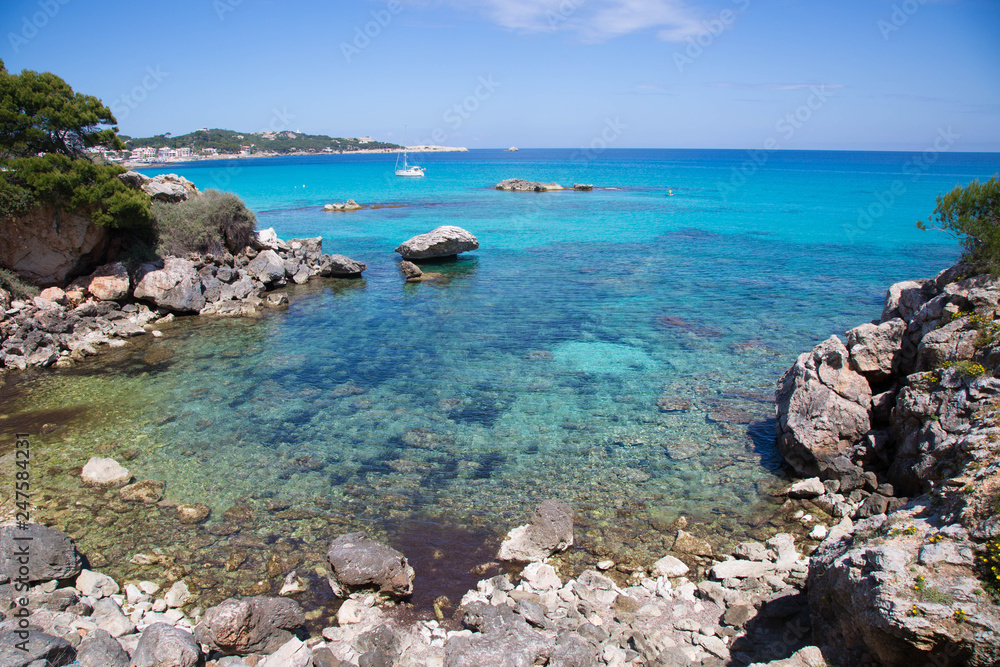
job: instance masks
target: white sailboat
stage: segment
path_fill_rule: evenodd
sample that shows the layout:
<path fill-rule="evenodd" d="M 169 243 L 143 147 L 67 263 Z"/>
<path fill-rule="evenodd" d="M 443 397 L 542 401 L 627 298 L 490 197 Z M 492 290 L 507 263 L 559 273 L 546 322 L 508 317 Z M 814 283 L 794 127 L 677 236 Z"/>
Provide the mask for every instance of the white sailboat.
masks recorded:
<path fill-rule="evenodd" d="M 405 144 L 405 125 L 404 128 L 403 138 L 404 142 L 404 149 L 402 153 L 403 164 L 401 169 L 399 163 L 400 154 L 397 153 L 396 163 L 394 172 L 396 176 L 409 177 L 420 177 L 425 175 L 425 168 L 416 165 L 410 166 L 408 163 L 407 154 Z"/>

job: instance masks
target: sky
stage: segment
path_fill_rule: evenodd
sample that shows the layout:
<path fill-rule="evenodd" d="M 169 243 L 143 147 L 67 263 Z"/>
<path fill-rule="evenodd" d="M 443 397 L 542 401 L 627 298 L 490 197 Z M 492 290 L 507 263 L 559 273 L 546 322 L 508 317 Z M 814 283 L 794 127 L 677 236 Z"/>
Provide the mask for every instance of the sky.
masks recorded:
<path fill-rule="evenodd" d="M 343 137 L 369 136 L 385 141 L 404 142 L 487 148 L 757 148 L 847 150 L 925 150 L 944 134 L 953 138 L 952 150 L 1000 152 L 1000 0 L 364 0 L 174 0 L 168 4 L 119 0 L 4 0 L 0 5 L 0 56 L 9 71 L 50 71 L 64 78 L 76 91 L 97 96 L 114 111 L 121 132 L 133 136 L 187 133 L 204 126 L 246 131 L 289 130 Z"/>

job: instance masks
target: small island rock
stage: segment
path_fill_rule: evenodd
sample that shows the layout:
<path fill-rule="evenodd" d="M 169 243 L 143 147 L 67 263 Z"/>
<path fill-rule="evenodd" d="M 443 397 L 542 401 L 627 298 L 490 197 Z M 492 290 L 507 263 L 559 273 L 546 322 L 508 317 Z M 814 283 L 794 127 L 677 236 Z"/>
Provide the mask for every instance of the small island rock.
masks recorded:
<path fill-rule="evenodd" d="M 359 210 L 365 208 L 357 203 L 352 199 L 350 199 L 345 202 L 339 203 L 328 204 L 323 207 L 323 211 L 350 211 Z"/>
<path fill-rule="evenodd" d="M 402 553 L 361 533 L 357 532 L 344 535 L 334 540 L 328 550 L 327 557 L 332 569 L 330 584 L 335 594 L 342 597 L 353 590 L 373 587 L 384 593 L 397 597 L 405 597 L 412 593 L 413 587 L 414 571 Z"/>
<path fill-rule="evenodd" d="M 131 475 L 129 471 L 111 458 L 91 457 L 82 469 L 81 477 L 85 485 L 105 487 L 114 486 L 123 486 L 131 480 Z"/>
<path fill-rule="evenodd" d="M 448 257 L 454 256 L 462 252 L 474 250 L 480 248 L 476 237 L 469 232 L 457 226 L 441 226 L 426 234 L 416 236 L 402 243 L 395 251 L 408 260 L 415 260 Z"/>

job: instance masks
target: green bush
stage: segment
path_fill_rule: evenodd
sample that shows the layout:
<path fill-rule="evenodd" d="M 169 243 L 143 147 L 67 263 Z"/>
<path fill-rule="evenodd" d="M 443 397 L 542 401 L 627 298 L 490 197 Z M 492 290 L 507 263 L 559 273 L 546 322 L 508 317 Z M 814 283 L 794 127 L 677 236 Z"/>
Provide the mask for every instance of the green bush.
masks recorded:
<path fill-rule="evenodd" d="M 0 289 L 3 289 L 10 293 L 12 297 L 20 299 L 29 299 L 39 294 L 38 288 L 21 280 L 16 273 L 8 269 L 0 268 Z"/>
<path fill-rule="evenodd" d="M 7 160 L 5 171 L 0 172 L 0 216 L 9 217 L 21 214 L 36 205 L 49 204 L 70 212 L 81 212 L 89 216 L 95 224 L 115 229 L 150 229 L 152 221 L 149 198 L 145 193 L 129 188 L 117 176 L 125 171 L 122 167 L 111 165 L 99 165 L 86 158 L 72 158 L 58 153 L 51 153 L 39 156 Z"/>
<path fill-rule="evenodd" d="M 937 198 L 937 205 L 928 223 L 918 222 L 918 227 L 922 229 L 932 228 L 942 230 L 958 238 L 964 249 L 963 260 L 974 265 L 977 269 L 1000 275 L 1000 174 L 983 184 L 977 180 L 964 187 L 958 186 L 950 192 Z"/>
<path fill-rule="evenodd" d="M 236 195 L 207 189 L 202 195 L 176 204 L 160 202 L 153 202 L 153 214 L 158 241 L 158 253 L 182 256 L 190 252 L 220 254 L 227 250 L 235 254 L 244 249 L 251 241 L 256 225 L 256 217 Z"/>

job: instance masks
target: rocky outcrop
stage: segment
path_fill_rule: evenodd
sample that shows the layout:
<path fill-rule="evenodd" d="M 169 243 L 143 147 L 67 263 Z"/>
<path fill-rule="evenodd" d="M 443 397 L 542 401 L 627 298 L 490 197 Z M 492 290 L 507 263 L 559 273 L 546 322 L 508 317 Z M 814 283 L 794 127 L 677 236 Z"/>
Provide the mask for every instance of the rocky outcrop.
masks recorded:
<path fill-rule="evenodd" d="M 87 216 L 64 211 L 51 206 L 40 206 L 21 217 L 0 219 L 0 266 L 11 269 L 28 282 L 39 286 L 64 285 L 72 277 L 89 271 L 104 261 L 110 245 L 111 237 L 107 228 L 94 225 Z"/>
<path fill-rule="evenodd" d="M 128 271 L 120 261 L 98 267 L 90 276 L 78 278 L 70 283 L 68 290 L 80 290 L 84 297 L 91 296 L 100 301 L 118 301 L 128 297 L 131 285 Z"/>
<path fill-rule="evenodd" d="M 517 191 L 529 191 L 538 192 L 563 190 L 567 189 L 556 183 L 545 183 L 529 181 L 515 178 L 516 179 L 507 179 L 502 181 L 495 186 L 496 190 Z"/>
<path fill-rule="evenodd" d="M 203 619 L 194 630 L 194 636 L 200 643 L 228 654 L 274 653 L 292 638 L 292 632 L 303 626 L 305 619 L 301 607 L 292 600 L 257 596 L 238 600 L 229 598 L 219 605 L 208 609 Z"/>
<path fill-rule="evenodd" d="M 418 260 L 451 257 L 463 252 L 474 250 L 480 248 L 477 239 L 469 232 L 459 227 L 453 226 L 441 226 L 426 234 L 416 236 L 402 243 L 395 251 L 407 260 Z"/>
<path fill-rule="evenodd" d="M 354 211 L 363 209 L 364 207 L 356 203 L 353 199 L 350 199 L 345 202 L 328 204 L 323 207 L 323 211 Z"/>
<path fill-rule="evenodd" d="M 403 554 L 393 548 L 369 538 L 362 533 L 352 533 L 338 537 L 332 542 L 327 553 L 327 558 L 332 570 L 330 577 L 330 585 L 336 595 L 344 598 L 351 592 L 368 588 L 375 588 L 381 593 L 395 597 L 404 597 L 410 595 L 413 589 L 414 571 Z"/>
<path fill-rule="evenodd" d="M 367 270 L 367 265 L 361 262 L 354 260 L 342 255 L 325 255 L 320 263 L 319 275 L 323 277 L 356 277 L 361 275 L 363 271 Z"/>
<path fill-rule="evenodd" d="M 539 504 L 534 513 L 530 523 L 511 530 L 499 548 L 498 558 L 503 561 L 530 562 L 541 561 L 555 553 L 567 550 L 573 543 L 573 510 L 563 503 L 550 499 Z"/>
<path fill-rule="evenodd" d="M 82 558 L 71 538 L 60 531 L 49 527 L 32 523 L 23 528 L 12 525 L 0 526 L 0 579 L 16 580 L 24 574 L 20 568 L 26 564 L 18 562 L 18 554 L 23 554 L 26 549 L 31 553 L 28 559 L 26 581 L 32 582 L 68 579 L 78 575 L 82 568 Z"/>
<path fill-rule="evenodd" d="M 199 195 L 200 193 L 195 185 L 186 178 L 173 174 L 162 174 L 142 181 L 139 186 L 141 190 L 150 196 L 152 200 L 170 203 L 178 203 Z M 128 172 L 120 176 L 136 181 L 135 177 L 129 174 L 138 174 L 141 178 L 145 176 L 136 172 Z"/>
<path fill-rule="evenodd" d="M 160 307 L 176 312 L 197 312 L 204 308 L 206 301 L 203 295 L 201 278 L 192 261 L 176 257 L 166 257 L 161 264 L 145 264 L 139 271 L 139 280 L 134 292 L 135 298 L 149 301 Z"/>

